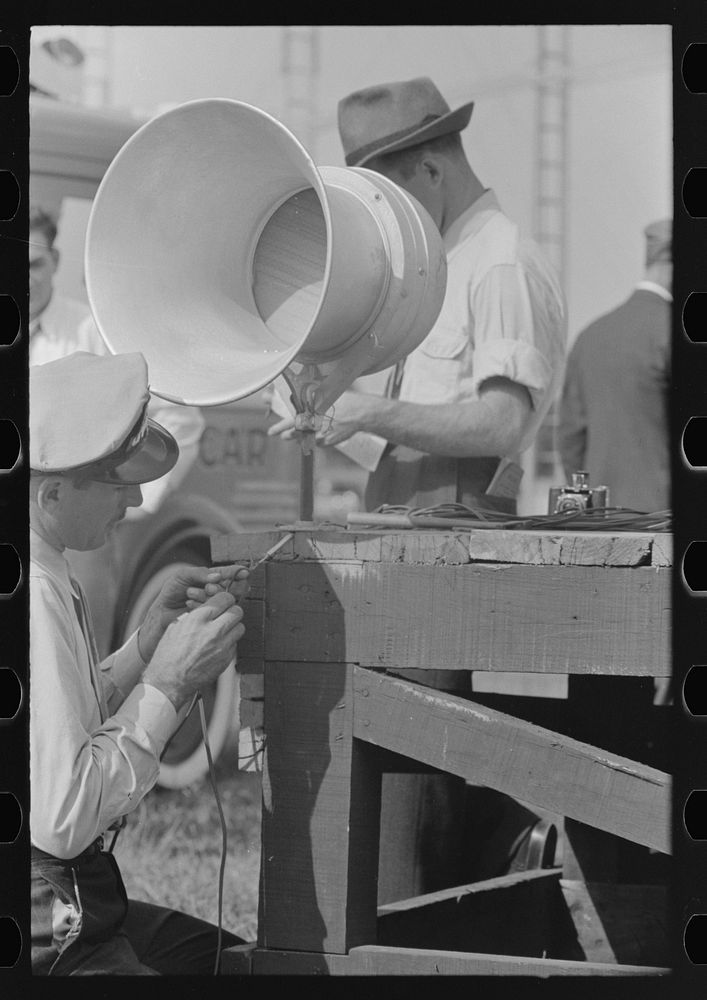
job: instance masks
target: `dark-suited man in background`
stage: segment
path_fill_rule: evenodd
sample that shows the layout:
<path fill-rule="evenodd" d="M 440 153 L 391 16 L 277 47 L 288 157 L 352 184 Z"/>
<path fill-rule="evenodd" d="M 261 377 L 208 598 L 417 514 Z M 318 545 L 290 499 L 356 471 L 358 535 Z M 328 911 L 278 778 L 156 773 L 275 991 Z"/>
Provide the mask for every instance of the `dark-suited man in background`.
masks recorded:
<path fill-rule="evenodd" d="M 558 449 L 569 482 L 572 472 L 587 470 L 591 484 L 609 486 L 609 504 L 646 512 L 660 511 L 670 507 L 669 405 L 668 398 L 671 364 L 672 223 L 668 218 L 646 226 L 645 275 L 625 302 L 592 323 L 577 336 L 569 356 L 559 415 Z"/>

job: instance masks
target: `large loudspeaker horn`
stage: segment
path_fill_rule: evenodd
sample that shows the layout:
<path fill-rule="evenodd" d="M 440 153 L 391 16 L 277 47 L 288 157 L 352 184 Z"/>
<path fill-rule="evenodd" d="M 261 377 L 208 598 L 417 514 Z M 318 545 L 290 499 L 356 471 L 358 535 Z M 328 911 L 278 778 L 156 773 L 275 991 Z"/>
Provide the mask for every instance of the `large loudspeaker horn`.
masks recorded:
<path fill-rule="evenodd" d="M 183 104 L 151 120 L 131 137 L 112 162 L 95 196 L 87 233 L 85 267 L 87 291 L 97 325 L 111 352 L 142 351 L 148 364 L 152 391 L 170 400 L 193 405 L 220 404 L 243 398 L 271 382 L 292 364 L 317 366 L 317 407 L 325 408 L 359 376 L 382 370 L 410 352 L 426 336 L 439 313 L 446 285 L 446 262 L 441 237 L 431 218 L 416 200 L 382 176 L 361 168 L 316 167 L 306 150 L 280 122 L 257 108 L 230 99 L 208 99 Z"/>

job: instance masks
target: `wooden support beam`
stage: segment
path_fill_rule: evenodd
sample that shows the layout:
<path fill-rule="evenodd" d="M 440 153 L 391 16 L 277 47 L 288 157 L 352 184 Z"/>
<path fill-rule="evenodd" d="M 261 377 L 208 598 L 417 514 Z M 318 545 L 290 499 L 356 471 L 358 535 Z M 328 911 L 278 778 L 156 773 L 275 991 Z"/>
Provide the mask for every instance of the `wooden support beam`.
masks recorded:
<path fill-rule="evenodd" d="M 628 965 L 457 952 L 401 948 L 368 945 L 354 948 L 347 954 L 317 953 L 257 949 L 252 953 L 253 973 L 257 975 L 402 975 L 408 977 L 426 975 L 553 977 L 632 977 L 657 977 L 670 975 L 672 969 L 660 967 Z"/>
<path fill-rule="evenodd" d="M 266 749 L 263 775 L 262 868 L 258 946 L 266 948 L 345 953 L 350 947 L 375 940 L 378 860 L 378 822 L 380 807 L 380 777 L 367 746 L 352 739 L 353 713 L 352 667 L 346 665 L 265 663 L 265 715 Z"/>
<path fill-rule="evenodd" d="M 562 879 L 559 884 L 570 915 L 576 928 L 579 944 L 587 961 L 629 964 L 645 964 L 648 960 L 652 964 L 663 966 L 670 961 L 668 930 L 668 910 L 667 887 L 658 885 L 647 886 L 603 883 L 590 883 Z"/>
<path fill-rule="evenodd" d="M 447 566 L 345 562 L 341 563 L 281 562 L 267 567 L 269 629 L 265 637 L 265 658 L 271 660 L 346 662 L 392 669 L 487 670 L 651 676 L 667 676 L 670 672 L 670 607 L 671 571 L 668 567 L 608 568 L 582 566 L 485 565 L 479 563 Z"/>
<path fill-rule="evenodd" d="M 456 887 L 378 907 L 378 945 L 394 947 L 560 958 L 581 960 L 584 956 L 577 942 L 577 934 L 559 887 L 561 868 L 523 872 Z"/>
<path fill-rule="evenodd" d="M 448 695 L 393 677 L 357 667 L 354 671 L 354 736 L 480 784 L 485 785 L 527 802 L 666 853 L 670 853 L 670 777 L 663 772 L 452 695 Z"/>
<path fill-rule="evenodd" d="M 253 955 L 256 949 L 256 945 L 252 941 L 241 945 L 237 945 L 224 949 L 221 954 L 220 969 L 220 975 L 249 975 L 253 974 Z"/>
<path fill-rule="evenodd" d="M 619 853 L 623 841 L 610 833 L 565 817 L 563 827 L 563 873 L 566 879 L 598 882 L 615 882 L 619 880 Z"/>
<path fill-rule="evenodd" d="M 253 561 L 280 539 L 282 532 L 294 528 L 296 537 L 279 552 L 277 558 L 326 562 L 347 560 L 437 565 L 450 565 L 474 562 L 517 563 L 528 565 L 573 565 L 627 567 L 672 564 L 672 534 L 665 532 L 638 532 L 531 530 L 476 528 L 463 529 L 369 530 L 303 530 L 293 526 L 284 526 L 280 532 L 251 533 L 243 532 L 215 536 L 212 541 L 212 553 L 216 562 Z"/>

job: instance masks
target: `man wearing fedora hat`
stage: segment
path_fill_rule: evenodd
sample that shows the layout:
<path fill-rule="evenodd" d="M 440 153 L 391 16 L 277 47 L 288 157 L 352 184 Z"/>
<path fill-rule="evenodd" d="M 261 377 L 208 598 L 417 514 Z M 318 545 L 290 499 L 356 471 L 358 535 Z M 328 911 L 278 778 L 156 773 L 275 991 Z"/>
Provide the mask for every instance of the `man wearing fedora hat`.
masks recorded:
<path fill-rule="evenodd" d="M 493 191 L 484 187 L 466 159 L 460 133 L 470 122 L 473 101 L 452 110 L 432 80 L 420 77 L 366 87 L 343 98 L 338 104 L 338 126 L 347 166 L 380 172 L 407 192 L 428 212 L 442 235 L 447 257 L 447 288 L 440 314 L 424 341 L 391 371 L 385 395 L 375 395 L 356 386 L 339 397 L 317 437 L 321 446 L 338 446 L 356 432 L 369 432 L 388 443 L 368 479 L 364 498 L 369 512 L 384 504 L 424 507 L 453 502 L 514 513 L 521 473 L 517 458 L 532 442 L 561 385 L 566 347 L 566 308 L 557 275 L 537 245 L 523 237 L 501 209 Z M 468 867 L 472 851 L 461 817 L 469 802 L 463 780 L 448 776 L 384 775 L 379 902 L 443 888 L 472 878 L 502 875 L 511 858 L 494 849 L 483 866 Z M 470 811 L 487 819 L 494 808 L 512 843 L 520 843 L 538 818 L 494 793 L 477 799 Z M 459 671 L 439 671 L 425 680 L 439 689 L 467 693 L 470 689 L 469 675 Z M 269 433 L 289 433 L 293 422 L 286 419 L 271 427 Z"/>
<path fill-rule="evenodd" d="M 413 196 L 431 216 L 443 236 L 447 257 L 447 290 L 440 314 L 428 336 L 392 373 L 385 397 L 352 390 L 340 396 L 318 436 L 319 445 L 339 445 L 357 431 L 368 431 L 389 442 L 366 487 L 366 509 L 373 510 L 382 503 L 427 506 L 443 502 L 460 502 L 514 512 L 520 470 L 515 460 L 532 442 L 561 385 L 566 347 L 565 300 L 554 270 L 535 243 L 521 237 L 517 227 L 504 215 L 492 190 L 484 187 L 466 159 L 460 133 L 469 124 L 473 101 L 452 111 L 431 79 L 424 77 L 368 87 L 350 94 L 338 103 L 338 124 L 347 166 L 379 171 Z M 284 420 L 270 428 L 271 435 L 288 431 L 292 421 Z"/>
<path fill-rule="evenodd" d="M 179 448 L 171 434 L 147 416 L 149 397 L 146 362 L 140 353 L 102 356 L 80 351 L 30 370 L 30 720 L 32 969 L 38 975 L 213 973 L 220 930 L 189 915 L 127 898 L 116 861 L 103 839 L 108 831 L 117 831 L 157 780 L 161 753 L 196 692 L 213 682 L 232 661 L 244 629 L 234 593 L 245 586 L 246 570 L 241 567 L 188 567 L 166 582 L 136 633 L 118 650 L 100 663 L 84 592 L 71 573 L 64 550 L 88 551 L 100 547 L 129 508 L 141 504 L 141 484 L 154 481 L 174 467 Z M 240 943 L 236 936 L 223 931 L 224 944 Z"/>

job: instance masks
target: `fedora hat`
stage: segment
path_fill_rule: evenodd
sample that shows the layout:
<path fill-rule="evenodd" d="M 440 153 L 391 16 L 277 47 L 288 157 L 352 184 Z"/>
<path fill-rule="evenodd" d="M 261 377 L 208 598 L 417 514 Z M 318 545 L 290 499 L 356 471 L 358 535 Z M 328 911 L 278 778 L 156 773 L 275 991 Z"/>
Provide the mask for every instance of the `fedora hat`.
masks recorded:
<path fill-rule="evenodd" d="M 466 103 L 453 112 L 430 77 L 419 77 L 410 80 L 380 84 L 356 91 L 342 99 L 338 105 L 338 126 L 347 166 L 362 166 L 375 156 L 407 148 L 449 133 L 460 131 L 467 126 L 473 109 L 473 102 Z"/>
<path fill-rule="evenodd" d="M 30 406 L 30 469 L 40 473 L 77 473 L 91 480 L 119 485 L 140 484 L 156 480 L 171 470 L 179 454 L 177 442 L 167 430 L 147 416 L 149 397 L 146 363 L 141 353 L 99 355 L 83 352 L 76 352 L 55 361 L 30 367 L 29 380 Z"/>

